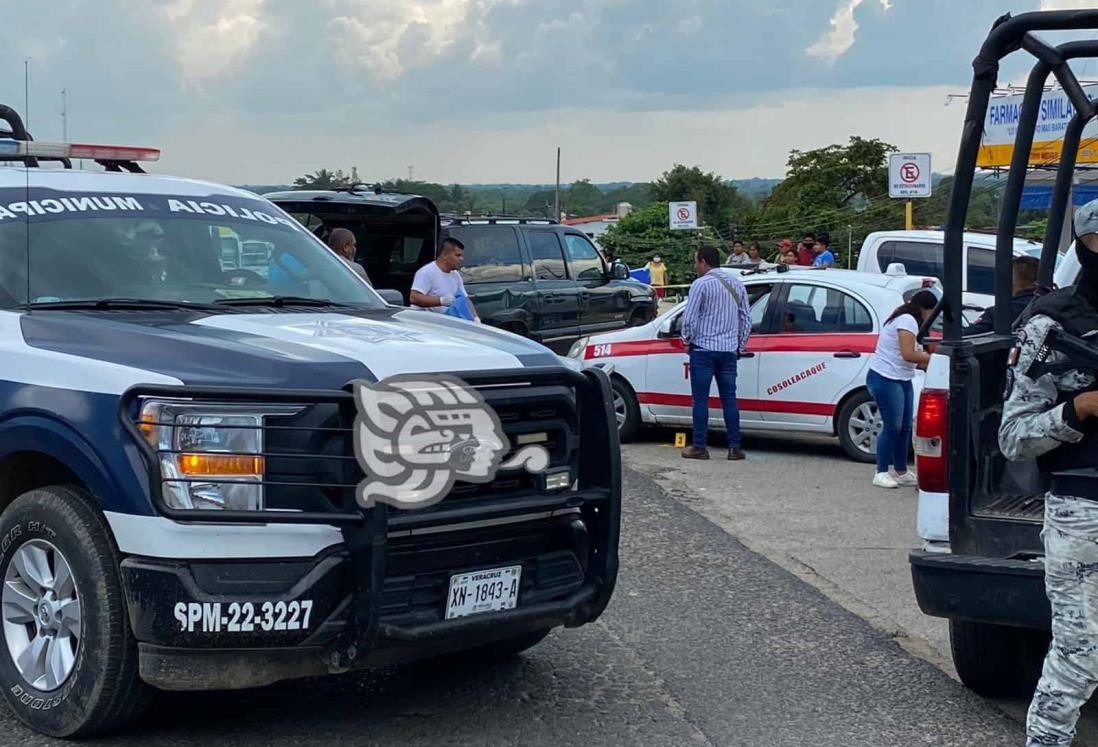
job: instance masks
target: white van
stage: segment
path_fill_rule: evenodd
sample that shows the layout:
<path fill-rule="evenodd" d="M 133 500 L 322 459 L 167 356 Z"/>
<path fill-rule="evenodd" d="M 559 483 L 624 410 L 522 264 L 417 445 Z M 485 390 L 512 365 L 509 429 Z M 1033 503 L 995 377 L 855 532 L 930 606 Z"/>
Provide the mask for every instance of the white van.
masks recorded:
<path fill-rule="evenodd" d="M 864 272 L 883 274 L 891 263 L 902 263 L 909 275 L 932 276 L 942 280 L 944 232 L 932 230 L 897 231 L 877 231 L 868 235 L 862 245 L 857 270 Z M 994 234 L 964 232 L 963 301 L 966 306 L 984 309 L 994 304 L 994 263 L 996 238 Z M 1014 256 L 1031 256 L 1040 259 L 1041 243 L 1015 238 Z"/>

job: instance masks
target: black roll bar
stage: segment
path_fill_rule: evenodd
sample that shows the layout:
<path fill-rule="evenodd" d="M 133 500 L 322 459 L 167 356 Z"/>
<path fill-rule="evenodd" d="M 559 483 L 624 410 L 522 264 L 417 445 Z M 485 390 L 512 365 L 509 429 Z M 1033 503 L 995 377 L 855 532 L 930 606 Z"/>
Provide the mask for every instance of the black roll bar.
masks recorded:
<path fill-rule="evenodd" d="M 1045 287 L 1051 287 L 1055 268 L 1054 260 L 1063 231 L 1063 226 L 1068 207 L 1079 145 L 1082 131 L 1093 116 L 1080 110 L 1074 116 L 1066 128 L 1063 140 L 1063 149 L 1054 187 L 1038 275 L 1038 283 Z M 1094 42 L 1095 49 L 1098 53 L 1098 42 Z"/>
<path fill-rule="evenodd" d="M 10 127 L 12 139 L 19 141 L 30 141 L 31 137 L 26 129 L 22 119 L 18 113 L 12 108 L 6 105 L 0 104 L 0 119 L 4 120 Z M 32 157 L 23 159 L 27 166 L 38 166 L 38 160 Z"/>
<path fill-rule="evenodd" d="M 986 117 L 991 95 L 996 86 L 1000 59 L 1022 48 L 1038 60 L 1029 78 L 1023 100 L 1007 186 L 1004 195 L 997 234 L 995 330 L 997 334 L 1008 334 L 1011 322 L 1009 307 L 1014 233 L 1044 85 L 1050 72 L 1054 74 L 1083 122 L 1094 116 L 1094 108 L 1067 63 L 1073 57 L 1098 56 L 1088 42 L 1075 42 L 1055 47 L 1031 34 L 1038 31 L 1098 29 L 1098 9 L 1089 10 L 1032 12 L 1015 16 L 1005 15 L 998 18 L 973 63 L 974 74 L 958 153 L 945 233 L 943 278 L 945 293 L 941 307 L 945 312 L 944 343 L 958 343 L 961 339 L 963 232 Z M 1042 264 L 1046 263 L 1049 246 L 1046 242 L 1042 256 Z"/>
<path fill-rule="evenodd" d="M 0 131 L 0 138 L 9 137 L 14 140 L 28 142 L 34 141 L 20 116 L 14 109 L 9 106 L 0 104 L 0 120 L 7 122 L 11 131 Z M 37 167 L 40 160 L 60 161 L 66 169 L 72 169 L 71 162 L 68 158 L 50 157 L 40 157 L 26 156 L 28 157 L 14 158 L 10 160 L 22 160 L 27 167 Z"/>

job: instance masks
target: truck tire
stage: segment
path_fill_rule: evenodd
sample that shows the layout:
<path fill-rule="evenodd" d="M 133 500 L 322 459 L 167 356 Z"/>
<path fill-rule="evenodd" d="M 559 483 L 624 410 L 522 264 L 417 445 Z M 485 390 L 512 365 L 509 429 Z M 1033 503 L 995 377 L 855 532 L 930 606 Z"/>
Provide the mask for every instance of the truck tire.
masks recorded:
<path fill-rule="evenodd" d="M 1040 676 L 1044 658 L 1048 648 L 1050 636 L 1044 631 L 960 620 L 950 620 L 950 639 L 953 663 L 963 684 L 978 694 L 987 697 L 1028 697 L 1033 694 Z"/>
<path fill-rule="evenodd" d="M 866 463 L 876 462 L 875 442 L 880 430 L 880 422 L 875 403 L 868 390 L 861 389 L 845 401 L 839 411 L 836 422 L 836 432 L 842 447 L 848 456 L 855 461 Z"/>
<path fill-rule="evenodd" d="M 634 440 L 641 426 L 641 417 L 636 396 L 629 384 L 617 376 L 612 376 L 611 381 L 613 396 L 613 406 L 619 434 L 619 443 L 627 443 Z"/>
<path fill-rule="evenodd" d="M 150 689 L 139 679 L 137 647 L 130 628 L 119 572 L 120 559 L 104 520 L 89 495 L 73 487 L 55 486 L 30 491 L 16 499 L 0 516 L 0 575 L 4 579 L 0 612 L 0 686 L 14 714 L 32 729 L 53 737 L 82 737 L 106 732 L 138 717 L 148 703 Z"/>

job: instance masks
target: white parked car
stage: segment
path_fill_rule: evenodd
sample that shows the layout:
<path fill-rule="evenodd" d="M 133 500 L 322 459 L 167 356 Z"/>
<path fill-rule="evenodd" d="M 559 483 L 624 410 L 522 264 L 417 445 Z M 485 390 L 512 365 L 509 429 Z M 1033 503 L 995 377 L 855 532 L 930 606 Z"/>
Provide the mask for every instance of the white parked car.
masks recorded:
<path fill-rule="evenodd" d="M 936 278 L 908 275 L 898 264 L 883 275 L 836 269 L 771 269 L 742 275 L 750 297 L 753 328 L 745 356 L 739 360 L 737 390 L 743 432 L 809 432 L 835 435 L 847 453 L 858 461 L 873 462 L 880 425 L 877 409 L 865 386 L 868 361 L 874 351 L 880 327 L 895 308 L 921 288 L 941 289 Z M 619 432 L 624 441 L 633 437 L 641 425 L 691 426 L 691 403 L 688 356 L 679 332 L 686 301 L 646 325 L 578 340 L 568 355 L 586 364 L 610 368 Z M 724 428 L 715 382 L 711 390 L 710 427 Z M 918 397 L 922 376 L 917 374 L 915 384 Z"/>
<path fill-rule="evenodd" d="M 870 273 L 882 273 L 893 263 L 903 264 L 909 274 L 932 276 L 942 280 L 944 247 L 944 232 L 931 230 L 873 232 L 862 243 L 857 270 Z M 973 311 L 994 305 L 994 263 L 996 238 L 994 234 L 966 232 L 964 236 L 963 289 L 963 303 Z M 1017 237 L 1014 241 L 1014 255 L 1040 257 L 1042 244 Z M 979 314 L 965 313 L 969 321 Z"/>

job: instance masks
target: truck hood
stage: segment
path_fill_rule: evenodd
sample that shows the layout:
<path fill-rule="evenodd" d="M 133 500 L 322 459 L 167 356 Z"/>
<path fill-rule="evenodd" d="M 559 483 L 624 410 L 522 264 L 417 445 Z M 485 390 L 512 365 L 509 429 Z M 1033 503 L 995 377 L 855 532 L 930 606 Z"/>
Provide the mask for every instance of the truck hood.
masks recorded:
<path fill-rule="evenodd" d="M 533 366 L 563 366 L 560 358 L 543 346 L 513 334 L 424 311 L 388 309 L 358 312 L 279 312 L 204 314 L 173 311 L 38 311 L 20 316 L 20 326 L 26 346 L 63 355 L 69 360 L 80 359 L 152 373 L 151 382 L 169 377 L 190 385 L 301 388 L 339 388 L 358 378 L 378 380 L 401 373 L 446 372 L 520 369 Z"/>

